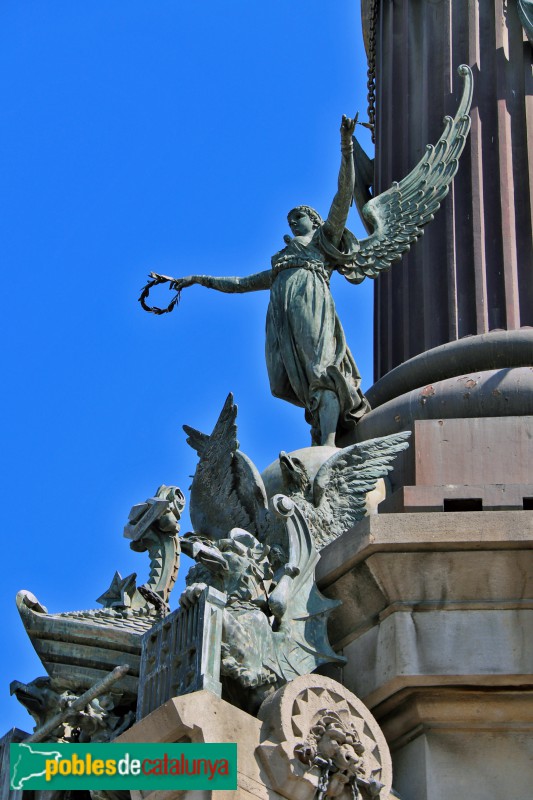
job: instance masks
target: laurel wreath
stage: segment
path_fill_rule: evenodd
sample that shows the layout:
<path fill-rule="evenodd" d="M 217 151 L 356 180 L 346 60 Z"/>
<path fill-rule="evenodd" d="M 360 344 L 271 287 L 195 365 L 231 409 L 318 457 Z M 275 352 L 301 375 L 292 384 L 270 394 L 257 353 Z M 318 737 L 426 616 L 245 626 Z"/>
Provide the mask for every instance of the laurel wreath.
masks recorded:
<path fill-rule="evenodd" d="M 156 306 L 149 306 L 146 302 L 151 289 L 155 286 L 160 284 L 174 281 L 174 279 L 170 277 L 152 272 L 151 271 L 150 276 L 152 278 L 144 287 L 138 300 L 145 311 L 159 315 L 171 312 L 177 304 L 179 304 L 181 293 L 181 289 L 176 291 L 176 294 L 169 304 L 166 308 L 160 308 Z"/>

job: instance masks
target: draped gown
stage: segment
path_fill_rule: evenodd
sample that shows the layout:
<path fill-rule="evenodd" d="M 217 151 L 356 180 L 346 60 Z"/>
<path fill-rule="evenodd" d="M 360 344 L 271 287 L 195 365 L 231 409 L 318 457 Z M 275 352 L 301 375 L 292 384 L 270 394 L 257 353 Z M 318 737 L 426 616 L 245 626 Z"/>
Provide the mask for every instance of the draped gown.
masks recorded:
<path fill-rule="evenodd" d="M 311 424 L 313 443 L 320 443 L 318 408 L 323 390 L 335 392 L 341 406 L 337 434 L 341 436 L 352 428 L 370 408 L 360 389 L 361 377 L 346 341 L 343 329 L 338 318 L 329 286 L 330 277 L 334 269 L 324 250 L 325 236 L 320 227 L 307 245 L 296 237 L 272 258 L 272 279 L 266 325 L 266 359 L 271 391 L 273 395 L 306 409 L 306 419 Z"/>

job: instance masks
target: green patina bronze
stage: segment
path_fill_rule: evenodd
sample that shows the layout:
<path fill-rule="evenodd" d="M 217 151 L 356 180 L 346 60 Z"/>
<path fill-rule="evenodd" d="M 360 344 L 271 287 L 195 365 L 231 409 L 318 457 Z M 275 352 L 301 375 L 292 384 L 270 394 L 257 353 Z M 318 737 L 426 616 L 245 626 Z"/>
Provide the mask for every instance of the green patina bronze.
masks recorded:
<path fill-rule="evenodd" d="M 314 444 L 334 446 L 336 437 L 354 426 L 370 408 L 360 389 L 361 379 L 336 312 L 329 286 L 332 271 L 338 271 L 351 283 L 358 284 L 368 277 L 373 279 L 399 259 L 422 234 L 424 226 L 433 219 L 454 177 L 470 126 L 469 112 L 472 96 L 472 72 L 464 65 L 458 69 L 464 81 L 464 92 L 455 118 L 446 117 L 443 135 L 434 147 L 428 145 L 422 159 L 404 179 L 365 204 L 360 211 L 370 235 L 360 241 L 345 226 L 353 197 L 360 206 L 366 181 L 354 164 L 353 134 L 356 121 L 344 117 L 341 126 L 341 162 L 337 191 L 325 222 L 314 209 L 301 205 L 288 213 L 288 222 L 293 236 L 285 236 L 285 247 L 272 256 L 271 268 L 245 277 L 220 277 L 197 275 L 176 279 L 154 274 L 140 299 L 146 311 L 160 311 L 146 305 L 145 301 L 150 287 L 156 282 L 168 281 L 179 294 L 185 288 L 195 284 L 227 293 L 242 293 L 263 290 L 271 291 L 266 326 L 266 362 L 273 395 L 304 408 Z"/>
<path fill-rule="evenodd" d="M 533 44 L 533 0 L 517 0 L 517 6 L 520 19 L 528 37 L 529 41 Z"/>

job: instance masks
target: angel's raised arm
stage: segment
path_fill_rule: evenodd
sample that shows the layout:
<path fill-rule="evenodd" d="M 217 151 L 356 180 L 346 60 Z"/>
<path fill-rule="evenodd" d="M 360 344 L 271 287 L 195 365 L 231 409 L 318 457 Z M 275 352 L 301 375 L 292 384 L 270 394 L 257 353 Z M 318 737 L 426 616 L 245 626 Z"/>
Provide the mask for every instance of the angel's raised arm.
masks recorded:
<path fill-rule="evenodd" d="M 355 120 L 343 116 L 341 127 L 341 151 L 342 155 L 338 181 L 338 189 L 333 201 L 326 221 L 324 225 L 324 232 L 334 246 L 338 247 L 345 228 L 353 194 L 355 177 L 352 136 L 355 128 Z"/>
<path fill-rule="evenodd" d="M 191 285 L 196 284 L 225 293 L 243 293 L 269 289 L 271 285 L 271 270 L 267 270 L 244 277 L 236 277 L 197 275 L 188 276 L 180 279 L 173 280 L 170 287 L 178 291 Z"/>

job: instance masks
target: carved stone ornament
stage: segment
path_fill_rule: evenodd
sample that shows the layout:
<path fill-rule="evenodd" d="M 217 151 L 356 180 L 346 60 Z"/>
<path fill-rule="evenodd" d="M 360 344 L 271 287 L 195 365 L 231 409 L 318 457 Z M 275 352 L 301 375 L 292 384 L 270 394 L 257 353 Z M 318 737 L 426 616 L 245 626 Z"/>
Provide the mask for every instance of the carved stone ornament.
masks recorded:
<path fill-rule="evenodd" d="M 377 722 L 362 701 L 334 680 L 314 674 L 299 677 L 279 690 L 263 703 L 258 716 L 263 722 L 262 742 L 256 752 L 265 769 L 272 788 L 288 800 L 322 800 L 330 796 L 346 800 L 377 798 L 389 800 L 392 782 L 392 766 L 387 744 Z"/>

